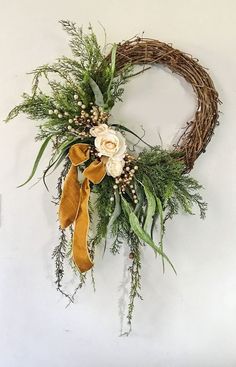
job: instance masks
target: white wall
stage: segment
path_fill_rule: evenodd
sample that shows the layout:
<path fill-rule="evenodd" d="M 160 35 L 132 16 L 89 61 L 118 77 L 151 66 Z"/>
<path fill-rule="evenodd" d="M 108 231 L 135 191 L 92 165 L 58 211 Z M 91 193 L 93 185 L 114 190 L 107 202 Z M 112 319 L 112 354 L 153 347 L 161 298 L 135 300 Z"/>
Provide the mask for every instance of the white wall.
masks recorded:
<path fill-rule="evenodd" d="M 236 2 L 232 0 L 148 0 L 144 1 L 124 0 L 72 0 L 64 1 L 0 0 L 0 50 L 0 120 L 4 119 L 9 109 L 18 102 L 21 92 L 30 88 L 30 77 L 24 74 L 37 66 L 69 52 L 66 35 L 62 32 L 57 20 L 70 19 L 86 26 L 91 21 L 101 40 L 103 36 L 99 21 L 106 27 L 109 42 L 120 41 L 145 31 L 146 36 L 173 43 L 175 47 L 185 51 L 199 58 L 202 65 L 207 66 L 223 101 L 221 124 L 207 150 L 206 154 L 199 159 L 192 173 L 205 186 L 204 197 L 210 206 L 205 222 L 195 217 L 180 216 L 167 225 L 166 250 L 178 270 L 177 278 L 169 268 L 163 277 L 160 263 L 148 248 L 143 252 L 143 302 L 137 302 L 133 334 L 128 338 L 119 338 L 118 300 L 121 294 L 118 288 L 121 282 L 126 253 L 114 258 L 107 253 L 103 259 L 100 251 L 96 260 L 97 293 L 93 293 L 90 283 L 81 293 L 78 304 L 65 309 L 66 301 L 54 290 L 53 265 L 50 260 L 52 250 L 57 241 L 56 209 L 50 202 L 50 196 L 41 184 L 31 188 L 16 189 L 29 172 L 38 147 L 33 140 L 36 130 L 35 123 L 22 116 L 8 125 L 0 124 L 1 137 L 0 150 L 1 164 L 0 189 L 2 201 L 1 207 L 0 302 L 0 367 L 79 367 L 116 367 L 120 366 L 149 367 L 234 367 L 236 363 L 235 331 L 236 327 L 236 240 L 235 227 L 236 205 L 235 165 L 236 161 L 235 137 L 236 95 L 236 78 L 235 73 L 236 55 L 235 42 Z M 194 109 L 194 99 L 186 83 L 159 68 L 134 80 L 127 87 L 123 105 L 115 107 L 114 114 L 116 118 L 126 121 L 131 126 L 145 124 L 148 136 L 158 143 L 158 130 L 168 145 L 181 123 L 191 116 Z M 55 177 L 49 181 L 52 192 L 56 181 Z"/>

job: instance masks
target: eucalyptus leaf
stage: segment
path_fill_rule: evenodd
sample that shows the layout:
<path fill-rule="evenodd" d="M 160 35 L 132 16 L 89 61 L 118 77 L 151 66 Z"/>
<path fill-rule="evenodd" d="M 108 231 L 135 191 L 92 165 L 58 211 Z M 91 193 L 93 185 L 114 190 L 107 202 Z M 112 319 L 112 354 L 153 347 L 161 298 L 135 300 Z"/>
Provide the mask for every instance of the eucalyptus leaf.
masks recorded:
<path fill-rule="evenodd" d="M 104 106 L 104 102 L 103 95 L 99 87 L 95 81 L 90 77 L 89 82 L 90 85 L 95 97 L 95 104 L 98 106 L 104 107 L 102 106 Z"/>

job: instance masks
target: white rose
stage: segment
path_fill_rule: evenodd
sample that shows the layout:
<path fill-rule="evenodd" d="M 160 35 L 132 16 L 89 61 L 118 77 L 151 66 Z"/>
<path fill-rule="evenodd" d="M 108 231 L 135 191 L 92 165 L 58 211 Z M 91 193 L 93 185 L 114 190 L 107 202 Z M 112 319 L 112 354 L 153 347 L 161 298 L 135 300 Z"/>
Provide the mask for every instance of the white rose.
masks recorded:
<path fill-rule="evenodd" d="M 106 168 L 107 174 L 113 177 L 117 177 L 121 175 L 123 168 L 125 163 L 123 159 L 115 158 L 109 158 L 106 164 Z"/>
<path fill-rule="evenodd" d="M 121 133 L 116 131 L 112 129 L 108 129 L 107 131 L 100 134 L 95 138 L 95 146 L 100 156 L 115 157 L 115 156 L 119 157 L 123 157 L 123 156 L 126 151 L 126 143 L 125 139 Z"/>
<path fill-rule="evenodd" d="M 109 129 L 107 124 L 100 124 L 100 125 L 92 127 L 90 130 L 90 134 L 95 137 L 96 137 L 101 134 L 107 132 L 108 130 Z"/>

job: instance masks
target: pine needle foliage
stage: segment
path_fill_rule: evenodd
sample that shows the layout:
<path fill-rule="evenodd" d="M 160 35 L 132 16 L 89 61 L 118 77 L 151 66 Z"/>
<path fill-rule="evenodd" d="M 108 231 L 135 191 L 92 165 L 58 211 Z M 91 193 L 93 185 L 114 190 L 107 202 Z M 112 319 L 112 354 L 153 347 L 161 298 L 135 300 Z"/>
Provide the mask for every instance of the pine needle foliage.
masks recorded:
<path fill-rule="evenodd" d="M 115 69 L 115 57 L 116 45 L 113 46 L 113 60 L 109 60 L 103 55 L 95 34 L 90 25 L 88 34 L 83 32 L 82 27 L 77 27 L 74 22 L 66 21 L 60 21 L 63 27 L 70 37 L 70 44 L 75 60 L 64 56 L 58 59 L 55 63 L 42 65 L 30 73 L 33 77 L 31 94 L 24 93 L 22 97 L 22 102 L 11 110 L 5 121 L 9 121 L 22 113 L 26 114 L 28 118 L 40 121 L 39 129 L 40 129 L 37 139 L 42 140 L 51 135 L 53 140 L 55 135 L 60 143 L 64 143 L 75 136 L 68 129 L 68 116 L 72 118 L 81 114 L 81 107 L 76 104 L 74 100 L 74 94 L 78 95 L 80 100 L 86 105 L 94 102 L 95 98 L 94 89 L 91 85 L 91 80 L 98 86 L 103 98 L 103 109 L 109 111 L 113 106 L 117 100 L 121 100 L 121 97 L 124 90 L 123 86 L 127 81 L 131 73 L 132 68 L 128 64 L 119 74 Z M 50 88 L 49 94 L 41 90 L 40 83 L 42 79 L 46 80 Z M 55 111 L 56 109 L 60 112 L 50 115 L 48 111 Z"/>

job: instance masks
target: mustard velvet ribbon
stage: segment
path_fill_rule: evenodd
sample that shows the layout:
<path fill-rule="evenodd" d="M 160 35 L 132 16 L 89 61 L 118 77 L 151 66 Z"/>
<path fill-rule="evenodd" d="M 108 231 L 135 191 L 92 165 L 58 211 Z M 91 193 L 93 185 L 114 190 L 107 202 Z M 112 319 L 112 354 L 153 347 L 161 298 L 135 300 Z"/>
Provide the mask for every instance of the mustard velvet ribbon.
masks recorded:
<path fill-rule="evenodd" d="M 69 151 L 69 158 L 71 162 L 71 166 L 65 180 L 59 208 L 59 220 L 61 228 L 64 229 L 73 223 L 74 223 L 74 229 L 72 249 L 73 260 L 81 272 L 87 271 L 94 265 L 90 257 L 87 244 L 87 239 L 89 227 L 89 221 L 88 204 L 90 193 L 90 181 L 96 184 L 100 183 L 106 174 L 105 162 L 102 160 L 100 161 L 96 159 L 83 171 L 84 180 L 81 186 L 78 180 L 77 166 L 78 166 L 86 161 L 90 158 L 90 145 L 81 143 L 72 146 Z"/>

